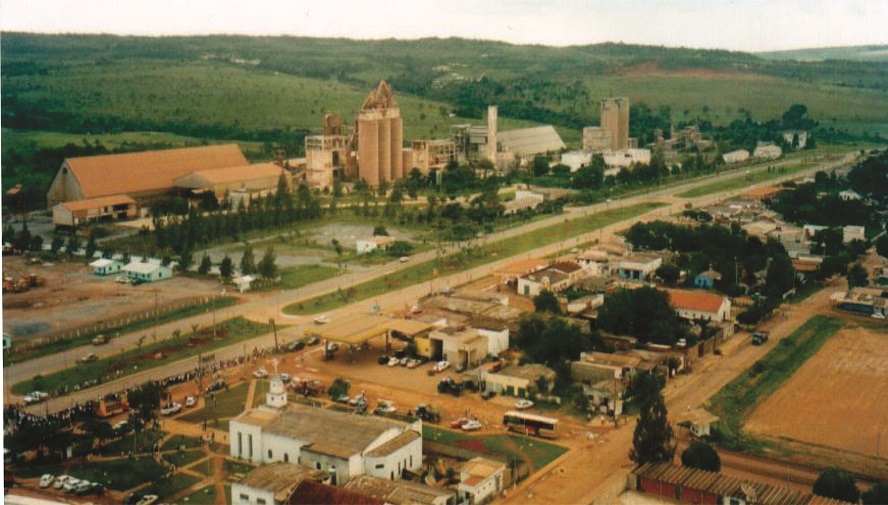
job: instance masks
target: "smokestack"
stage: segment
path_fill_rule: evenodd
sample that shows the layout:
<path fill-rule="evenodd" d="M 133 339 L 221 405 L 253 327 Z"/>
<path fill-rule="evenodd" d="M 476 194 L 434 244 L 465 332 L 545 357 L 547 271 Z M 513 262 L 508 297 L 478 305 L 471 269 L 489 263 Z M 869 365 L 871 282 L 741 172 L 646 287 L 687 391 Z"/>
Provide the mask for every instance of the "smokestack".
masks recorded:
<path fill-rule="evenodd" d="M 487 137 L 487 157 L 496 167 L 497 141 L 497 124 L 498 112 L 496 104 L 488 106 Z"/>

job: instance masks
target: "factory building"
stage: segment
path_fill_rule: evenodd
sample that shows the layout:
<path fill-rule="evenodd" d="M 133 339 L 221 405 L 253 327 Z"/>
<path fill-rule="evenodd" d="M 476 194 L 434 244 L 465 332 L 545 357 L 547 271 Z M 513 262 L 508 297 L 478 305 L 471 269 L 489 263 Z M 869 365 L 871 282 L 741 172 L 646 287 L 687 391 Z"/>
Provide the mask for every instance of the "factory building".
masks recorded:
<path fill-rule="evenodd" d="M 600 118 L 601 129 L 608 131 L 610 133 L 611 141 L 610 149 L 615 151 L 629 149 L 629 112 L 630 106 L 629 99 L 625 97 L 617 98 L 605 98 L 601 100 L 600 105 L 601 109 Z"/>

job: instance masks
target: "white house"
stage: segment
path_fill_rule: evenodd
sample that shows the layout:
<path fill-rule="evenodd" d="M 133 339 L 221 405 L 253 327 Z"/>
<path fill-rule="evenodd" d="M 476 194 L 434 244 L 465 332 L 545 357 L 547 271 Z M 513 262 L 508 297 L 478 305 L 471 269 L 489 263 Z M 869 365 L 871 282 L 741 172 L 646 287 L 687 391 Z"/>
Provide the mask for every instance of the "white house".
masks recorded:
<path fill-rule="evenodd" d="M 231 491 L 231 501 L 233 505 L 280 505 L 286 503 L 295 488 L 304 480 L 310 480 L 316 482 L 326 482 L 330 480 L 329 475 L 326 471 L 314 469 L 289 463 L 274 463 L 272 464 L 259 466 L 239 481 L 232 484 Z"/>
<path fill-rule="evenodd" d="M 581 150 L 566 152 L 561 155 L 561 163 L 569 167 L 572 174 L 577 171 L 582 167 L 591 164 L 592 153 Z"/>
<path fill-rule="evenodd" d="M 538 381 L 541 377 L 545 378 L 549 387 L 549 391 L 539 391 L 543 394 L 549 394 L 554 386 L 557 375 L 552 369 L 540 364 L 528 364 L 521 366 L 508 366 L 495 373 L 489 372 L 482 372 L 482 379 L 485 384 L 485 391 L 493 391 L 499 394 L 521 397 L 527 397 L 531 389 L 537 387 Z"/>
<path fill-rule="evenodd" d="M 702 408 L 692 410 L 675 414 L 674 422 L 682 426 L 686 426 L 694 436 L 701 437 L 710 435 L 711 429 L 711 425 L 718 421 L 718 417 Z"/>
<path fill-rule="evenodd" d="M 619 278 L 625 280 L 643 281 L 651 277 L 654 273 L 662 264 L 663 259 L 660 255 L 638 254 L 634 254 L 620 260 L 616 266 L 616 272 Z"/>
<path fill-rule="evenodd" d="M 116 260 L 104 258 L 100 258 L 90 263 L 89 265 L 92 269 L 92 273 L 95 275 L 113 275 L 121 272 L 122 267 L 122 263 Z"/>
<path fill-rule="evenodd" d="M 387 236 L 375 236 L 371 238 L 359 240 L 356 241 L 356 250 L 358 254 L 366 254 L 378 249 L 385 250 L 395 241 L 394 238 Z"/>
<path fill-rule="evenodd" d="M 124 266 L 123 270 L 130 279 L 146 282 L 151 282 L 173 278 L 172 268 L 169 266 L 164 266 L 157 262 L 151 261 L 147 262 L 133 261 Z"/>
<path fill-rule="evenodd" d="M 731 303 L 729 298 L 709 292 L 671 289 L 667 291 L 670 303 L 680 317 L 691 320 L 702 320 L 720 322 L 730 319 L 731 311 Z"/>
<path fill-rule="evenodd" d="M 481 457 L 476 457 L 463 464 L 460 470 L 460 481 L 458 485 L 458 492 L 464 503 L 478 504 L 489 498 L 496 498 L 504 489 L 504 480 L 505 464 L 499 461 Z"/>
<path fill-rule="evenodd" d="M 729 152 L 722 155 L 723 160 L 728 164 L 741 162 L 747 160 L 750 156 L 749 151 L 741 149 Z"/>
<path fill-rule="evenodd" d="M 851 225 L 843 227 L 843 243 L 848 243 L 854 240 L 865 240 L 865 226 L 849 226 Z"/>
<path fill-rule="evenodd" d="M 246 411 L 230 422 L 230 456 L 258 464 L 289 462 L 328 472 L 334 485 L 342 485 L 356 475 L 370 475 L 393 480 L 400 477 L 403 470 L 418 471 L 421 467 L 422 447 L 421 422 L 409 423 L 373 416 L 358 416 L 330 410 L 291 406 L 280 410 L 263 407 Z"/>
<path fill-rule="evenodd" d="M 539 271 L 519 277 L 517 289 L 518 294 L 526 296 L 537 296 L 541 291 L 546 290 L 554 292 L 561 291 L 569 287 L 579 280 L 583 273 L 582 269 L 578 264 L 565 262 L 559 262 L 551 265 Z"/>

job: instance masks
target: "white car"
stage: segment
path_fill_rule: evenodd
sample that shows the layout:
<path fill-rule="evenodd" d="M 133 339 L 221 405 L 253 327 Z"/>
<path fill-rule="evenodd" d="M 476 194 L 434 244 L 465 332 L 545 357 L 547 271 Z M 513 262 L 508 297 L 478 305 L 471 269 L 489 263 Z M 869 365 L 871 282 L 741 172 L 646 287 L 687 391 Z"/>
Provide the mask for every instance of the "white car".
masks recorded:
<path fill-rule="evenodd" d="M 39 487 L 42 488 L 48 488 L 53 482 L 55 478 L 52 474 L 44 474 L 41 478 L 39 483 Z"/>
<path fill-rule="evenodd" d="M 410 258 L 406 256 L 402 256 L 404 257 L 400 257 L 399 260 L 400 263 L 404 263 L 408 262 Z"/>
<path fill-rule="evenodd" d="M 885 320 L 885 318 L 886 318 L 884 314 L 876 312 L 871 315 L 871 319 L 872 318 L 880 320 Z"/>
<path fill-rule="evenodd" d="M 62 488 L 67 481 L 72 478 L 68 475 L 64 474 L 59 476 L 58 476 L 52 486 L 55 489 L 62 489 Z"/>
<path fill-rule="evenodd" d="M 475 420 L 471 420 L 461 425 L 461 429 L 464 431 L 475 431 L 480 430 L 483 426 L 479 421 Z"/>
<path fill-rule="evenodd" d="M 445 370 L 450 367 L 450 362 L 446 360 L 441 360 L 434 365 L 433 370 L 436 372 L 441 372 Z"/>
<path fill-rule="evenodd" d="M 196 405 L 196 400 L 194 396 L 187 396 L 185 400 L 185 404 L 184 402 L 185 407 L 192 407 Z"/>
<path fill-rule="evenodd" d="M 137 503 L 137 505 L 151 505 L 156 502 L 159 498 L 157 495 L 144 495 Z"/>
<path fill-rule="evenodd" d="M 330 322 L 330 318 L 326 315 L 320 315 L 314 318 L 314 322 L 317 324 L 325 324 L 329 322 Z"/>
<path fill-rule="evenodd" d="M 161 410 L 161 414 L 167 416 L 177 413 L 182 409 L 182 405 L 175 402 L 163 406 Z"/>
<path fill-rule="evenodd" d="M 259 368 L 253 372 L 253 377 L 256 378 L 266 378 L 268 377 L 268 373 L 266 369 L 264 368 Z"/>
<path fill-rule="evenodd" d="M 49 395 L 47 393 L 39 391 L 34 391 L 23 397 L 23 402 L 26 404 L 30 404 L 39 403 L 47 399 Z"/>
<path fill-rule="evenodd" d="M 397 366 L 400 364 L 400 360 L 396 357 L 390 357 L 387 366 L 392 367 Z"/>
<path fill-rule="evenodd" d="M 70 477 L 63 485 L 64 491 L 69 492 L 73 492 L 79 484 L 80 484 L 81 480 L 76 478 Z"/>
<path fill-rule="evenodd" d="M 530 408 L 534 406 L 534 402 L 531 401 L 526 399 L 520 399 L 515 403 L 515 407 L 520 410 L 526 409 Z"/>
<path fill-rule="evenodd" d="M 393 413 L 397 412 L 397 409 L 393 402 L 385 400 L 380 400 L 375 410 L 379 413 Z"/>

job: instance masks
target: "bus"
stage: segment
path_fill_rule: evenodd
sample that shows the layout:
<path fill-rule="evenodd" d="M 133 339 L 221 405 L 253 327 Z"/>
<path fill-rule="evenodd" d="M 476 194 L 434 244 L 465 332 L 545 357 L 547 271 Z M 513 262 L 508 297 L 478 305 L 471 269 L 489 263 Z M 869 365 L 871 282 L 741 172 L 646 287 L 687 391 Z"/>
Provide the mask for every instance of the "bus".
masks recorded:
<path fill-rule="evenodd" d="M 130 411 L 130 406 L 128 402 L 126 393 L 111 393 L 100 398 L 95 410 L 96 415 L 101 418 L 105 418 Z"/>
<path fill-rule="evenodd" d="M 503 420 L 503 424 L 510 431 L 514 431 L 529 435 L 552 438 L 556 437 L 558 423 L 558 419 L 532 414 L 516 411 L 507 411 L 504 415 Z"/>

